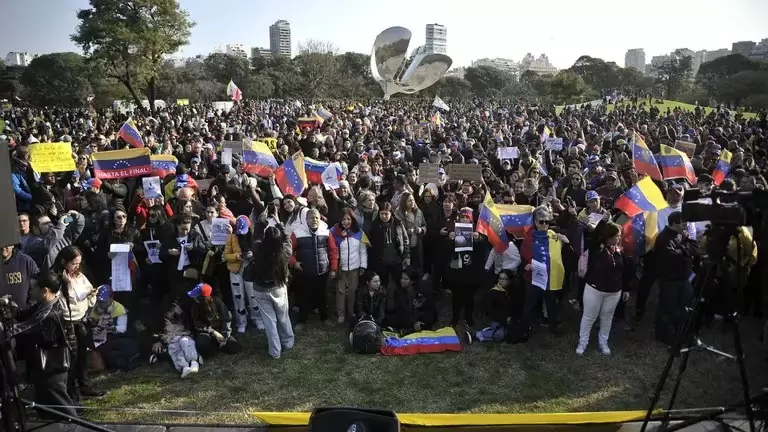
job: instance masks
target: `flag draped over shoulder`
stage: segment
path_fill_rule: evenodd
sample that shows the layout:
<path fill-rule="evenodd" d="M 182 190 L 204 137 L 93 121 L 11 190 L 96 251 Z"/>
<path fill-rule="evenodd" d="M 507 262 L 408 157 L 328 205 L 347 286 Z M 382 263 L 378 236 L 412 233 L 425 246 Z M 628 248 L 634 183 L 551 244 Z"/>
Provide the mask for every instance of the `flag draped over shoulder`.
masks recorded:
<path fill-rule="evenodd" d="M 480 210 L 478 220 L 476 227 L 477 232 L 486 236 L 497 253 L 503 253 L 508 248 L 509 242 L 500 214 L 490 194 L 487 191 L 485 198 Z"/>
<path fill-rule="evenodd" d="M 305 169 L 304 154 L 300 151 L 294 154 L 279 167 L 274 172 L 276 182 L 283 194 L 296 196 L 300 196 L 307 187 L 308 183 Z"/>
<path fill-rule="evenodd" d="M 278 164 L 274 156 L 266 143 L 258 141 L 252 141 L 249 143 L 244 143 L 242 155 L 243 169 L 245 172 L 263 177 L 267 177 L 278 168 Z"/>
<path fill-rule="evenodd" d="M 178 162 L 176 157 L 172 155 L 151 155 L 152 176 L 157 176 L 161 179 L 169 175 L 173 174 L 175 175 Z"/>
<path fill-rule="evenodd" d="M 117 135 L 130 145 L 135 148 L 143 148 L 144 146 L 143 140 L 140 133 L 136 127 L 132 119 L 129 119 L 124 122 Z"/>
<path fill-rule="evenodd" d="M 371 246 L 370 242 L 367 236 L 361 228 L 356 232 L 347 232 L 346 237 L 353 238 L 358 240 L 365 245 L 369 247 Z M 337 245 L 340 245 L 343 241 L 345 237 L 342 233 L 341 229 L 336 225 L 331 228 L 330 232 L 336 242 Z"/>
<path fill-rule="evenodd" d="M 654 211 L 644 211 L 632 217 L 621 214 L 615 222 L 622 226 L 622 245 L 624 250 L 628 256 L 640 257 L 644 255 L 652 249 L 655 239 L 658 234 L 658 212 Z"/>
<path fill-rule="evenodd" d="M 93 165 L 96 178 L 103 179 L 132 178 L 151 174 L 152 168 L 149 149 L 145 148 L 130 149 L 98 152 L 92 154 Z"/>
<path fill-rule="evenodd" d="M 624 212 L 631 218 L 644 211 L 658 211 L 667 207 L 667 203 L 658 187 L 654 184 L 650 177 L 645 177 L 634 185 L 617 200 L 614 206 Z"/>
<path fill-rule="evenodd" d="M 645 174 L 655 180 L 659 181 L 663 180 L 663 178 L 657 162 L 650 150 L 639 134 L 635 133 L 633 136 L 632 143 L 633 165 L 638 174 Z"/>
<path fill-rule="evenodd" d="M 533 230 L 532 253 L 533 260 L 546 265 L 547 271 L 547 290 L 561 290 L 565 274 L 562 258 L 562 244 L 556 233 L 550 230 L 545 231 Z"/>
<path fill-rule="evenodd" d="M 660 161 L 664 180 L 677 179 L 681 178 L 686 179 L 692 185 L 696 184 L 696 175 L 688 156 L 683 152 L 663 144 L 660 147 Z"/>
<path fill-rule="evenodd" d="M 387 332 L 383 332 L 385 339 L 380 350 L 380 354 L 388 356 L 436 353 L 450 351 L 461 352 L 461 341 L 454 329 L 450 327 L 446 327 L 435 331 L 423 331 L 414 333 L 401 337 L 394 333 Z"/>
<path fill-rule="evenodd" d="M 719 186 L 728 175 L 730 170 L 730 166 L 732 157 L 732 153 L 727 150 L 722 150 L 719 158 L 716 164 L 712 175 L 714 184 Z"/>

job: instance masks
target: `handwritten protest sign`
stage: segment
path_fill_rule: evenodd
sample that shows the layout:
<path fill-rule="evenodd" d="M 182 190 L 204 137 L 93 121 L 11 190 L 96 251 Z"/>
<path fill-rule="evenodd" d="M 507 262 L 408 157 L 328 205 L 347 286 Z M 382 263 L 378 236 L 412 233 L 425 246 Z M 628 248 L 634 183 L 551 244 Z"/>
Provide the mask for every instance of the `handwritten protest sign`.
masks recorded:
<path fill-rule="evenodd" d="M 482 167 L 477 164 L 450 164 L 448 167 L 447 173 L 451 180 L 480 181 L 482 180 Z"/>
<path fill-rule="evenodd" d="M 497 150 L 499 160 L 508 159 L 515 159 L 519 158 L 519 151 L 518 147 L 502 147 Z"/>
<path fill-rule="evenodd" d="M 563 147 L 563 139 L 561 138 L 547 138 L 545 141 L 544 147 L 546 150 L 550 150 L 561 151 Z"/>
<path fill-rule="evenodd" d="M 70 143 L 64 142 L 57 143 L 41 143 L 29 145 L 32 166 L 35 171 L 39 173 L 46 172 L 54 172 L 75 171 L 75 163 L 72 157 L 72 148 Z"/>
<path fill-rule="evenodd" d="M 419 174 L 419 178 L 421 183 L 439 183 L 439 175 L 438 177 L 439 163 L 421 163 L 418 168 Z"/>
<path fill-rule="evenodd" d="M 262 142 L 266 144 L 269 149 L 274 153 L 276 153 L 278 149 L 277 146 L 277 139 L 272 137 L 266 137 L 262 138 L 258 138 L 256 141 Z"/>

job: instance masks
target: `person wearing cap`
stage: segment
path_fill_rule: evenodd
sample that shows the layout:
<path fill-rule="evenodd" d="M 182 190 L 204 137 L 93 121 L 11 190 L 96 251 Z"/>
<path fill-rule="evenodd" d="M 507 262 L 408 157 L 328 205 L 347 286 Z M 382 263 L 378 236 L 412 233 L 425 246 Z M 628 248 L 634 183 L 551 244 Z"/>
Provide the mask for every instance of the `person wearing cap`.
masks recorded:
<path fill-rule="evenodd" d="M 242 215 L 236 219 L 234 232 L 228 235 L 224 249 L 223 256 L 229 271 L 233 305 L 235 314 L 234 320 L 238 333 L 245 333 L 249 315 L 253 326 L 260 330 L 264 330 L 264 324 L 255 299 L 255 293 L 248 268 L 252 264 L 253 254 L 251 247 L 253 243 L 253 238 L 250 219 L 246 216 Z"/>
<path fill-rule="evenodd" d="M 190 309 L 192 328 L 195 334 L 195 342 L 197 349 L 201 356 L 208 357 L 220 352 L 228 354 L 236 354 L 242 350 L 240 343 L 232 336 L 231 323 L 232 317 L 230 312 L 220 298 L 212 294 L 212 287 L 206 283 L 199 283 L 186 295 L 194 301 Z"/>
<path fill-rule="evenodd" d="M 615 170 L 607 170 L 604 178 L 605 184 L 602 186 L 597 188 L 596 191 L 600 198 L 601 204 L 605 209 L 609 209 L 613 208 L 613 204 L 623 195 L 624 191 L 619 180 L 619 177 Z"/>
<path fill-rule="evenodd" d="M 601 201 L 598 192 L 591 190 L 585 193 L 586 206 L 579 213 L 577 217 L 580 223 L 584 225 L 589 232 L 593 232 L 598 223 L 609 213 L 606 209 L 601 206 Z"/>
<path fill-rule="evenodd" d="M 130 370 L 138 366 L 139 354 L 139 347 L 135 340 L 127 334 L 128 330 L 128 312 L 122 304 L 114 300 L 114 293 L 110 285 L 100 285 L 96 291 L 96 301 L 88 315 L 88 319 L 93 339 L 94 346 L 103 359 L 105 366 L 109 369 L 121 370 L 125 371 Z"/>

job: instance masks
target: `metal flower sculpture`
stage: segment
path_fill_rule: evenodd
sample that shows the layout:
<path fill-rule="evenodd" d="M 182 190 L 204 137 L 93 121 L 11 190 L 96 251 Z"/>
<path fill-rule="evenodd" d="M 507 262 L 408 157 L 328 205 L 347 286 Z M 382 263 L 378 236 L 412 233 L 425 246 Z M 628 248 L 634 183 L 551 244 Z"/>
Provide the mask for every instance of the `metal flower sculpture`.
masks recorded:
<path fill-rule="evenodd" d="M 402 27 L 391 27 L 380 33 L 375 40 L 371 56 L 371 72 L 373 77 L 381 86 L 384 92 L 384 99 L 388 100 L 393 94 L 400 93 L 411 94 L 424 89 L 435 83 L 445 74 L 452 64 L 452 59 L 445 54 L 433 53 L 427 53 L 422 45 L 412 52 L 410 65 L 406 68 L 407 61 L 406 55 L 412 34 L 410 30 Z"/>

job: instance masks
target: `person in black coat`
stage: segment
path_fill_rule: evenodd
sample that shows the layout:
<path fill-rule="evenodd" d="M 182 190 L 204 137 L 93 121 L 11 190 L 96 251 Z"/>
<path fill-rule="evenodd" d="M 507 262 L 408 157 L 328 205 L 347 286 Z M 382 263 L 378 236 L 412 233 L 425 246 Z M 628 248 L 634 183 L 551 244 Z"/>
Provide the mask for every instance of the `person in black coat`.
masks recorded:
<path fill-rule="evenodd" d="M 356 290 L 354 314 L 354 319 L 350 320 L 350 330 L 359 321 L 364 317 L 370 317 L 377 325 L 382 326 L 386 318 L 386 310 L 387 298 L 386 289 L 383 289 L 380 276 L 372 271 L 367 271 L 360 279 L 362 287 Z"/>
<path fill-rule="evenodd" d="M 409 268 L 402 272 L 397 289 L 394 294 L 394 308 L 387 314 L 387 325 L 400 334 L 405 335 L 415 332 L 427 330 L 433 330 L 437 320 L 437 310 L 434 296 L 430 286 L 419 286 L 420 281 L 417 270 Z"/>

